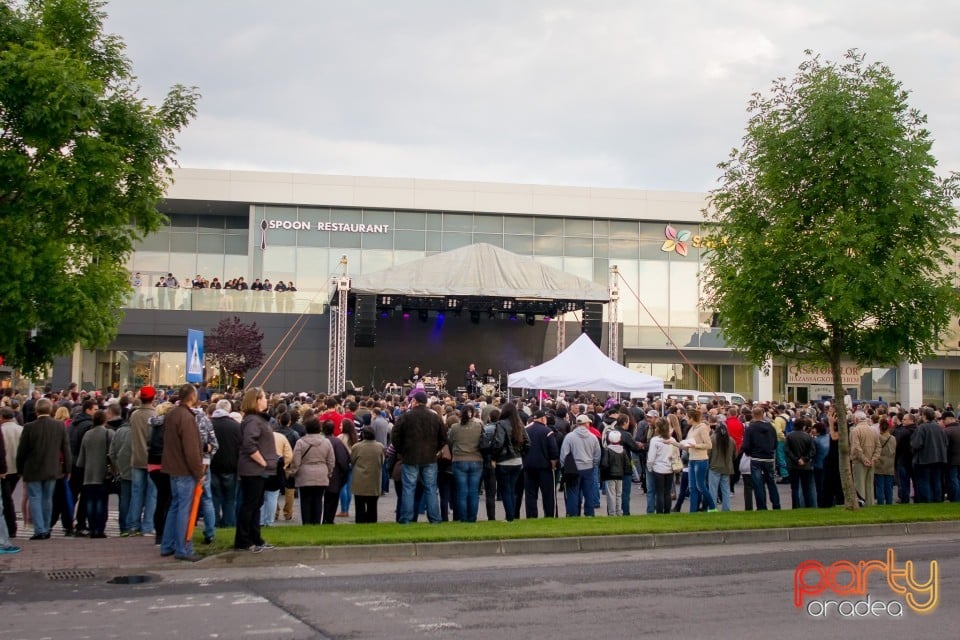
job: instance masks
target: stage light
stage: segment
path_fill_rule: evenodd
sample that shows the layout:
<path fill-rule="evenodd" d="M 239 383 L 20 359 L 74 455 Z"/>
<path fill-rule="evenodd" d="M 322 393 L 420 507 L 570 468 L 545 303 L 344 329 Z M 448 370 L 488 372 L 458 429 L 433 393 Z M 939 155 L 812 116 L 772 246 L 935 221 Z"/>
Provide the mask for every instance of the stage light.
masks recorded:
<path fill-rule="evenodd" d="M 470 319 L 473 324 L 479 324 L 480 320 L 480 312 L 478 311 L 471 311 L 470 314 Z"/>
<path fill-rule="evenodd" d="M 387 311 L 383 311 L 382 313 L 381 311 L 380 317 L 383 319 L 385 319 L 389 317 L 389 313 Z"/>
<path fill-rule="evenodd" d="M 534 326 L 535 324 L 536 319 L 535 314 L 529 313 L 525 315 L 525 320 L 526 324 L 530 326 Z"/>
<path fill-rule="evenodd" d="M 518 319 L 517 314 L 515 313 L 511 313 L 509 317 L 510 320 L 513 321 L 517 321 Z"/>
<path fill-rule="evenodd" d="M 402 315 L 403 319 L 408 319 L 410 318 L 410 314 L 406 312 L 405 311 Z"/>

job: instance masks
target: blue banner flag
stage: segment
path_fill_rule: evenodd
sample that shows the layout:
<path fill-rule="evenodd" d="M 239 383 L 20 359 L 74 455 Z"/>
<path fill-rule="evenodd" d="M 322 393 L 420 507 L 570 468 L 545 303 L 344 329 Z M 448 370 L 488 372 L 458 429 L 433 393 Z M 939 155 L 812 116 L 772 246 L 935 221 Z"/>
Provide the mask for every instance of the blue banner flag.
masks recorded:
<path fill-rule="evenodd" d="M 186 377 L 186 381 L 190 383 L 199 383 L 203 381 L 203 376 L 204 348 L 203 344 L 204 336 L 203 331 L 188 329 L 187 344 Z"/>

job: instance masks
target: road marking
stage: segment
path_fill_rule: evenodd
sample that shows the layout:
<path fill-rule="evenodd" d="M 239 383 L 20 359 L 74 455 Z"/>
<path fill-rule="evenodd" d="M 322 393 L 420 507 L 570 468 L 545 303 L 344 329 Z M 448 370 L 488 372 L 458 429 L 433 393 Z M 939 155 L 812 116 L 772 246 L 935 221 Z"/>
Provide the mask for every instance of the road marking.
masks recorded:
<path fill-rule="evenodd" d="M 242 596 L 230 604 L 234 605 L 259 604 L 268 602 L 266 598 L 261 597 L 257 596 L 248 595 L 246 596 Z"/>
<path fill-rule="evenodd" d="M 184 608 L 205 607 L 210 607 L 212 603 L 186 603 L 182 604 L 168 605 L 158 606 L 154 606 L 148 607 L 148 610 L 159 610 L 180 609 Z"/>
<path fill-rule="evenodd" d="M 291 633 L 295 632 L 293 628 L 283 627 L 279 628 L 256 630 L 249 630 L 244 632 L 243 635 L 264 635 L 268 634 Z"/>

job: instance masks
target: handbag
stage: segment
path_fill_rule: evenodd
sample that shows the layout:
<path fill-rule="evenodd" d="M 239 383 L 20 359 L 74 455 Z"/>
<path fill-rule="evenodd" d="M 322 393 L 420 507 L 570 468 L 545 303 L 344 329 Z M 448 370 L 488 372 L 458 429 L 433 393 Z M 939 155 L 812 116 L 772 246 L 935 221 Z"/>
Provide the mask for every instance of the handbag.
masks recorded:
<path fill-rule="evenodd" d="M 443 446 L 437 454 L 437 458 L 438 462 L 444 462 L 444 463 L 452 461 L 452 455 L 451 450 L 449 444 L 444 444 Z"/>
<path fill-rule="evenodd" d="M 575 476 L 579 474 L 572 452 L 568 452 L 563 461 L 562 471 L 564 476 Z"/>
<path fill-rule="evenodd" d="M 683 470 L 683 463 L 679 453 L 671 456 L 671 469 L 673 473 L 681 473 Z"/>

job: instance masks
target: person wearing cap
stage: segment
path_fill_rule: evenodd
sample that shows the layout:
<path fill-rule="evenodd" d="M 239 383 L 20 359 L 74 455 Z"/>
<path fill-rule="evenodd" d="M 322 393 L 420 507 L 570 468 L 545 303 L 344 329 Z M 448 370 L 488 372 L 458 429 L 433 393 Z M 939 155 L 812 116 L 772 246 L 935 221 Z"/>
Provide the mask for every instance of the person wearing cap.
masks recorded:
<path fill-rule="evenodd" d="M 576 477 L 566 476 L 565 504 L 567 517 L 577 517 L 582 514 L 592 518 L 595 509 L 594 490 L 591 486 L 594 481 L 594 467 L 599 464 L 601 453 L 599 439 L 592 434 L 588 428 L 592 423 L 590 416 L 581 412 L 576 419 L 576 428 L 564 438 L 558 457 L 566 470 L 566 459 L 569 454 L 578 472 Z"/>
<path fill-rule="evenodd" d="M 559 447 L 554 432 L 547 424 L 547 414 L 542 410 L 537 410 L 526 430 L 530 443 L 529 450 L 522 456 L 524 472 L 525 508 L 527 519 L 538 518 L 538 493 L 542 496 L 544 513 L 544 517 L 554 517 L 556 513 L 556 501 L 555 470 L 559 457 Z"/>
<path fill-rule="evenodd" d="M 425 392 L 417 391 L 412 396 L 413 406 L 400 416 L 392 432 L 392 443 L 397 453 L 402 459 L 402 488 L 401 509 L 399 520 L 401 524 L 410 523 L 414 518 L 416 488 L 419 481 L 423 486 L 429 523 L 441 523 L 437 482 L 437 455 L 445 443 L 444 428 L 439 416 L 427 407 L 428 398 Z"/>
<path fill-rule="evenodd" d="M 378 519 L 377 505 L 381 491 L 381 477 L 385 456 L 385 447 L 376 440 L 376 433 L 373 427 L 367 423 L 361 430 L 361 439 L 350 450 L 350 460 L 352 467 L 352 474 L 350 489 L 355 499 L 355 523 L 376 523 Z"/>
<path fill-rule="evenodd" d="M 157 415 L 154 406 L 156 391 L 153 386 L 144 386 L 139 391 L 140 405 L 130 414 L 129 421 L 131 428 L 130 453 L 131 483 L 131 492 L 126 530 L 132 536 L 155 534 L 154 519 L 157 500 L 157 489 L 148 472 L 147 444 L 151 428 L 149 420 Z"/>

